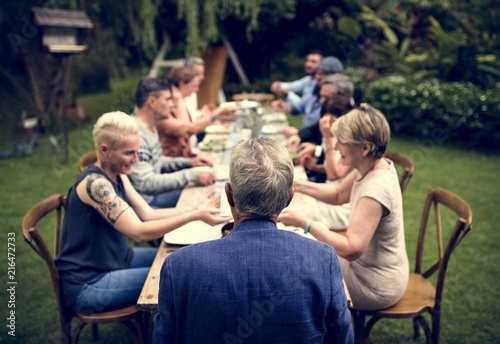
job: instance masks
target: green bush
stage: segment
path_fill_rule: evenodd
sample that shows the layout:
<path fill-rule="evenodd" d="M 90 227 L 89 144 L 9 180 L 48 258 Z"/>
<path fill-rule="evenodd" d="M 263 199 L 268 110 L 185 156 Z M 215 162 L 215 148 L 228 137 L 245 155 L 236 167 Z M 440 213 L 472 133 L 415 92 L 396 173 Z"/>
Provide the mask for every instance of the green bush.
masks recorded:
<path fill-rule="evenodd" d="M 390 122 L 393 133 L 408 136 L 429 139 L 436 143 L 454 142 L 464 144 L 472 148 L 488 148 L 493 149 L 500 148 L 500 96 L 498 90 L 483 90 L 471 83 L 459 82 L 442 82 L 435 79 L 423 81 L 418 81 L 411 78 L 395 75 L 379 77 L 366 86 L 363 91 L 363 101 L 371 104 L 382 111 Z"/>
<path fill-rule="evenodd" d="M 365 87 L 366 80 L 369 74 L 370 69 L 361 67 L 347 67 L 344 72 L 344 74 L 350 77 L 353 82 L 354 86 L 354 93 L 353 97 L 358 105 L 363 98 L 362 95 L 363 90 Z"/>

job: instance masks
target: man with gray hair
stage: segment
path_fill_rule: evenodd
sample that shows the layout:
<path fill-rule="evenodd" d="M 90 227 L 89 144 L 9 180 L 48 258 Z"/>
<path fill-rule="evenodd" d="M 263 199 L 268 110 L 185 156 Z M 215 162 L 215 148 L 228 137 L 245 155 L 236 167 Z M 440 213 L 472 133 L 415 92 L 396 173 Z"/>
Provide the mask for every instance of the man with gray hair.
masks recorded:
<path fill-rule="evenodd" d="M 323 146 L 322 142 L 323 138 L 320 128 L 318 119 L 316 123 L 298 130 L 297 135 L 290 136 L 287 140 L 287 147 L 291 150 L 298 150 L 297 159 L 306 169 L 310 180 L 318 182 L 324 182 L 326 177 L 325 172 L 323 168 L 324 156 Z M 320 114 L 320 119 L 324 114 L 323 108 L 326 102 L 334 101 L 333 108 L 338 116 L 351 109 L 353 105 L 354 101 L 352 97 L 354 92 L 354 84 L 348 76 L 339 73 L 325 76 L 321 81 L 319 87 L 319 96 L 316 101 L 321 109 Z"/>
<path fill-rule="evenodd" d="M 154 320 L 155 326 L 153 336 L 153 343 L 179 342 L 188 343 L 204 342 L 209 343 L 353 343 L 353 334 L 350 322 L 351 318 L 343 286 L 338 259 L 335 251 L 329 246 L 277 228 L 277 217 L 291 201 L 294 193 L 293 188 L 294 169 L 288 150 L 277 141 L 269 138 L 256 138 L 239 142 L 232 152 L 229 170 L 229 181 L 224 187 L 234 220 L 234 229 L 222 239 L 189 246 L 179 250 L 167 257 L 161 270 L 159 296 L 159 308 Z"/>

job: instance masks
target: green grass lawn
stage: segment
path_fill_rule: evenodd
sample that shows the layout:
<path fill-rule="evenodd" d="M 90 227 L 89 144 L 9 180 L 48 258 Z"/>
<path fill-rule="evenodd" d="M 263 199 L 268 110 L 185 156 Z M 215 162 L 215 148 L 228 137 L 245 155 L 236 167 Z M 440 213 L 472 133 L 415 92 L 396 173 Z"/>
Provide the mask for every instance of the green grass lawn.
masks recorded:
<path fill-rule="evenodd" d="M 416 165 L 415 174 L 404 194 L 406 238 L 410 265 L 413 270 L 416 237 L 423 203 L 428 189 L 433 186 L 440 186 L 457 193 L 469 203 L 473 211 L 473 230 L 464 240 L 452 257 L 448 272 L 443 304 L 441 339 L 443 343 L 500 343 L 500 289 L 495 281 L 499 272 L 498 263 L 500 259 L 500 232 L 497 227 L 500 222 L 500 193 L 495 181 L 500 167 L 500 156 L 456 149 L 450 145 L 436 144 L 412 139 L 394 138 L 388 147 L 411 156 Z M 0 274 L 4 286 L 0 291 L 0 306 L 4 324 L 0 333 L 0 342 L 39 343 L 58 343 L 59 329 L 57 309 L 48 272 L 42 261 L 23 240 L 21 230 L 21 220 L 25 213 L 34 203 L 53 193 L 66 193 L 78 174 L 77 160 L 80 155 L 92 148 L 91 134 L 92 124 L 101 113 L 113 108 L 128 112 L 132 107 L 132 91 L 139 77 L 135 77 L 114 84 L 113 92 L 79 98 L 90 113 L 91 121 L 70 132 L 69 164 L 64 164 L 64 152 L 51 147 L 45 135 L 31 156 L 0 161 L 0 174 L 2 178 L 2 196 L 0 200 L 0 236 L 5 244 L 0 260 L 4 272 Z M 7 287 L 7 243 L 8 233 L 16 233 L 16 292 L 15 296 L 16 338 L 8 336 L 7 319 L 9 315 Z M 410 320 L 382 320 L 373 328 L 371 338 L 373 343 L 403 343 L 412 342 L 412 329 Z M 105 325 L 100 327 L 101 343 L 131 343 L 128 330 L 123 325 Z M 85 328 L 80 343 L 90 342 L 90 330 Z"/>

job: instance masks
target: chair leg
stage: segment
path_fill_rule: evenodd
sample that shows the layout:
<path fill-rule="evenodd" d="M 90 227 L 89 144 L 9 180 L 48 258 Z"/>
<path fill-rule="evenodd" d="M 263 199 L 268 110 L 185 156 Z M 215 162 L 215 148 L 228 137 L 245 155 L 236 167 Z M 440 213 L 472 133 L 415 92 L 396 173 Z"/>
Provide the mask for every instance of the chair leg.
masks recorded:
<path fill-rule="evenodd" d="M 63 340 L 64 344 L 71 344 L 72 342 L 72 334 L 71 323 L 71 319 L 70 319 L 64 324 L 66 325 L 62 326 L 62 330 Z"/>
<path fill-rule="evenodd" d="M 368 344 L 369 342 L 369 337 L 371 330 L 373 327 L 381 318 L 379 317 L 372 316 L 369 320 L 364 328 L 363 333 L 363 342 L 364 344 Z"/>
<path fill-rule="evenodd" d="M 92 340 L 95 341 L 93 342 L 98 341 L 99 337 L 98 329 L 98 325 L 97 323 L 93 323 L 92 326 Z"/>
<path fill-rule="evenodd" d="M 136 318 L 136 323 L 138 326 L 138 330 L 140 331 L 142 344 L 143 343 L 145 344 L 149 343 L 149 327 L 150 317 L 151 313 L 146 311 L 138 314 Z"/>
<path fill-rule="evenodd" d="M 87 324 L 84 322 L 80 321 L 73 331 L 72 336 L 72 342 L 73 344 L 77 344 L 79 339 L 80 334 L 83 329 Z"/>
<path fill-rule="evenodd" d="M 352 313 L 352 317 L 354 321 L 354 331 L 355 341 L 357 344 L 361 344 L 364 343 L 364 335 L 363 333 L 364 331 L 365 315 L 358 311 L 352 310 L 351 313 Z"/>
<path fill-rule="evenodd" d="M 432 314 L 432 339 L 434 344 L 438 344 L 439 343 L 440 323 L 440 311 L 438 311 Z"/>
<path fill-rule="evenodd" d="M 143 316 L 141 317 L 143 333 L 143 337 L 145 338 L 145 343 L 149 342 L 149 331 L 150 325 L 151 313 L 149 312 L 144 312 Z"/>
<path fill-rule="evenodd" d="M 426 343 L 429 344 L 433 343 L 433 339 L 432 338 L 433 334 L 432 334 L 427 322 L 423 316 L 418 316 L 414 318 L 414 324 L 420 324 L 420 325 L 424 331 L 426 338 Z"/>
<path fill-rule="evenodd" d="M 144 338 L 144 332 L 142 321 L 136 317 L 136 321 L 132 321 L 128 319 L 121 322 L 132 332 L 132 333 L 134 337 L 134 343 L 141 344 L 145 344 L 146 342 Z"/>
<path fill-rule="evenodd" d="M 413 325 L 414 339 L 417 340 L 418 340 L 420 336 L 419 327 L 418 321 L 417 318 L 414 318 L 412 319 Z"/>

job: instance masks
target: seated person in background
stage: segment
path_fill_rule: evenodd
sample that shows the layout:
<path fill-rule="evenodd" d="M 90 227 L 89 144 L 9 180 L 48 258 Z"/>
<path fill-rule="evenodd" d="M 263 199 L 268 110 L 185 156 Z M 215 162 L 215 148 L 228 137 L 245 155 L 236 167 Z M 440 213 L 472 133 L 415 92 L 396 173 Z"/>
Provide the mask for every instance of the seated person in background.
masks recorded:
<path fill-rule="evenodd" d="M 278 215 L 290 202 L 293 196 L 293 164 L 285 147 L 276 140 L 267 138 L 256 138 L 239 142 L 232 152 L 229 170 L 229 182 L 224 186 L 236 227 L 222 239 L 189 246 L 179 250 L 167 257 L 161 270 L 158 312 L 154 318 L 153 343 L 177 342 L 192 343 L 244 342 L 259 343 L 353 343 L 353 337 L 350 316 L 337 257 L 334 250 L 329 246 L 277 228 L 276 224 Z"/>
<path fill-rule="evenodd" d="M 214 183 L 214 177 L 213 173 L 192 168 L 198 166 L 213 166 L 211 162 L 201 157 L 169 157 L 163 156 L 156 127 L 156 123 L 163 118 L 169 117 L 173 104 L 171 90 L 171 85 L 166 79 L 145 77 L 140 80 L 135 92 L 136 108 L 133 117 L 139 125 L 140 134 L 139 161 L 132 166 L 132 173 L 130 177 L 132 184 L 135 188 L 151 206 L 159 208 L 174 207 L 176 204 L 182 190 L 188 183 L 194 183 L 200 185 L 208 185 Z"/>
<path fill-rule="evenodd" d="M 224 107 L 215 108 L 210 112 L 206 106 L 197 120 L 193 120 L 191 113 L 186 106 L 185 99 L 195 92 L 198 88 L 199 84 L 198 72 L 190 67 L 177 67 L 170 70 L 169 79 L 173 83 L 172 94 L 174 105 L 171 112 L 171 116 L 157 121 L 156 125 L 160 139 L 163 154 L 166 156 L 179 157 L 188 157 L 192 156 L 192 148 L 195 148 L 197 144 L 197 134 L 201 132 L 208 126 L 212 124 L 217 120 L 221 122 L 229 122 L 234 121 L 237 117 L 235 112 L 236 108 Z"/>
<path fill-rule="evenodd" d="M 383 114 L 366 103 L 334 121 L 331 133 L 338 139 L 334 147 L 340 152 L 342 164 L 354 168 L 339 185 L 326 185 L 297 180 L 294 184 L 295 191 L 309 195 L 321 201 L 336 205 L 351 202 L 351 212 L 345 236 L 329 230 L 322 222 L 309 220 L 303 215 L 291 209 L 284 210 L 278 220 L 287 225 L 309 228 L 310 233 L 317 239 L 334 247 L 339 255 L 343 274 L 353 303 L 357 309 L 370 310 L 386 308 L 397 302 L 405 291 L 409 277 L 409 267 L 405 244 L 402 201 L 402 197 L 397 174 L 393 162 L 383 157 L 387 144 L 390 139 L 390 127 Z"/>
<path fill-rule="evenodd" d="M 204 205 L 199 209 L 190 211 L 175 209 L 152 209 L 135 190 L 128 179 L 132 165 L 136 162 L 139 148 L 139 129 L 135 120 L 123 112 L 111 112 L 101 116 L 94 126 L 93 135 L 97 156 L 97 162 L 78 176 L 73 187 L 69 190 L 64 221 L 60 253 L 56 259 L 56 265 L 60 275 L 65 302 L 69 309 L 85 314 L 108 311 L 136 304 L 139 295 L 156 253 L 156 248 L 129 248 L 128 237 L 137 242 L 153 240 L 193 220 L 200 220 L 213 225 L 229 220 L 215 215 L 219 210 L 215 200 L 206 200 Z"/>
<path fill-rule="evenodd" d="M 312 94 L 313 91 L 316 84 L 316 79 L 314 78 L 314 74 L 319 63 L 323 56 L 319 51 L 313 50 L 307 54 L 305 63 L 304 64 L 304 71 L 306 75 L 300 79 L 289 82 L 275 81 L 272 83 L 270 89 L 274 93 L 279 97 L 285 97 L 287 103 L 296 104 L 303 98 Z"/>
<path fill-rule="evenodd" d="M 324 160 L 324 153 L 322 148 L 323 138 L 320 128 L 319 122 L 311 126 L 302 128 L 296 134 L 287 139 L 287 146 L 290 150 L 294 150 L 298 151 L 297 159 L 301 165 L 305 167 L 308 172 L 309 180 L 320 182 L 324 182 L 326 178 L 323 164 Z M 323 117 L 324 113 L 332 110 L 337 116 L 352 108 L 351 100 L 354 89 L 354 85 L 352 81 L 348 76 L 341 74 L 334 74 L 324 77 L 321 85 L 319 103 L 322 104 L 321 117 Z M 325 106 L 330 100 L 332 102 L 326 109 Z"/>
<path fill-rule="evenodd" d="M 314 125 L 319 121 L 321 108 L 323 102 L 320 102 L 322 81 L 325 77 L 331 74 L 342 73 L 343 69 L 342 63 L 335 57 L 330 56 L 322 59 L 317 68 L 315 75 L 315 79 L 318 81 L 312 94 L 301 99 L 301 101 L 296 104 L 289 104 L 281 99 L 276 100 L 272 102 L 272 106 L 275 111 L 293 115 L 303 114 L 303 127 L 308 127 Z M 298 129 L 289 127 L 286 132 L 286 136 L 289 137 L 298 133 Z"/>
<path fill-rule="evenodd" d="M 334 122 L 349 110 L 351 109 L 350 101 L 350 97 L 345 95 L 341 95 L 328 100 L 324 105 L 322 109 L 322 117 L 319 124 L 324 143 L 325 150 L 321 157 L 321 164 L 316 166 L 316 159 L 309 155 L 305 155 L 301 163 L 310 170 L 315 171 L 323 170 L 327 177 L 325 182 L 331 185 L 339 185 L 351 169 L 350 167 L 341 163 L 341 157 L 339 152 L 333 149 L 336 143 L 336 141 L 331 132 L 331 128 Z M 344 230 L 348 227 L 350 211 L 350 204 L 332 205 L 316 200 L 317 208 L 320 215 L 320 221 L 324 224 L 331 230 Z"/>
<path fill-rule="evenodd" d="M 187 109 L 191 115 L 193 121 L 196 121 L 200 115 L 200 111 L 198 105 L 198 99 L 197 94 L 199 91 L 199 87 L 203 82 L 205 78 L 205 63 L 203 59 L 199 57 L 191 56 L 186 58 L 184 62 L 184 67 L 190 68 L 194 69 L 197 73 L 198 83 L 198 88 L 189 96 L 184 98 Z"/>

